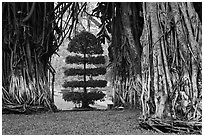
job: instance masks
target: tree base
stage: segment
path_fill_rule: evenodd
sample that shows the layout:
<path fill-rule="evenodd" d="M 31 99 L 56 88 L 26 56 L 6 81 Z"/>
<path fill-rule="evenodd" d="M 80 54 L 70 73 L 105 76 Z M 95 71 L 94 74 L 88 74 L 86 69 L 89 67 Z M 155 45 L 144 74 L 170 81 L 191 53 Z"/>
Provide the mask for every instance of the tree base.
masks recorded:
<path fill-rule="evenodd" d="M 31 114 L 40 112 L 44 112 L 49 111 L 56 112 L 58 111 L 57 107 L 53 104 L 51 104 L 51 107 L 53 108 L 50 108 L 38 105 L 34 106 L 28 105 L 23 104 L 23 105 L 14 104 L 12 105 L 3 105 L 2 108 L 2 113 L 4 114 L 8 114 L 12 113 L 17 114 Z"/>
<path fill-rule="evenodd" d="M 89 111 L 96 110 L 98 109 L 93 107 L 87 106 L 89 107 L 82 107 L 74 108 L 71 110 L 78 111 Z"/>
<path fill-rule="evenodd" d="M 194 121 L 189 121 L 171 120 L 162 120 L 155 118 L 150 118 L 146 120 L 142 119 L 140 119 L 140 124 L 139 124 L 142 128 L 154 130 L 161 133 L 175 133 L 192 134 L 202 134 L 202 122 Z"/>

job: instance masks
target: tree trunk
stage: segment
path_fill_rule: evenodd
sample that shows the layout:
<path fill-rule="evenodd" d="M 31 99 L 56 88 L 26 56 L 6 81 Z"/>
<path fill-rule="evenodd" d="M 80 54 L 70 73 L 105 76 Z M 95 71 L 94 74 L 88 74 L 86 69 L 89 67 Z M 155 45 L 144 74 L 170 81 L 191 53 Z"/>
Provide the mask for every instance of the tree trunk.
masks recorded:
<path fill-rule="evenodd" d="M 3 39 L 6 41 L 2 42 L 4 59 L 3 64 L 3 74 L 5 74 L 3 78 L 3 92 L 2 96 L 3 100 L 3 109 L 8 110 L 14 111 L 23 112 L 29 111 L 29 108 L 37 109 L 38 108 L 43 107 L 49 110 L 53 110 L 54 106 L 52 99 L 52 95 L 50 92 L 50 81 L 48 77 L 48 72 L 55 74 L 50 64 L 49 60 L 51 56 L 49 52 L 53 44 L 53 34 L 47 31 L 51 31 L 53 29 L 48 20 L 52 20 L 48 17 L 46 21 L 41 18 L 45 18 L 46 14 L 52 11 L 54 7 L 54 3 L 17 3 L 4 3 L 4 8 L 8 8 L 3 10 L 3 24 L 4 32 Z M 43 33 L 47 33 L 46 37 L 41 35 L 43 35 Z M 8 26 L 10 31 L 6 31 Z M 41 25 L 45 23 L 45 26 Z M 44 29 L 46 26 L 47 30 Z"/>
<path fill-rule="evenodd" d="M 141 69 L 140 63 L 141 53 L 141 47 L 139 41 L 140 34 L 139 29 L 134 25 L 139 26 L 139 9 L 137 9 L 138 11 L 136 12 L 135 8 L 137 8 L 137 4 L 135 2 L 133 5 L 130 3 L 118 3 L 120 4 L 116 4 L 116 10 L 113 9 L 113 12 L 117 12 L 112 14 L 117 16 L 114 16 L 112 24 L 113 26 L 112 38 L 113 40 L 111 45 L 109 49 L 113 51 L 113 59 L 112 63 L 113 65 L 112 69 L 113 73 L 113 84 L 114 90 L 115 96 L 114 94 L 116 100 L 114 102 L 119 104 L 114 104 L 117 105 L 122 105 L 128 108 L 136 108 L 138 104 L 139 105 L 136 101 L 139 97 L 138 92 L 140 95 L 140 90 L 139 92 L 137 77 L 140 77 Z M 137 22 L 132 22 L 135 21 Z"/>
<path fill-rule="evenodd" d="M 82 108 L 88 108 L 89 106 L 88 102 L 87 101 L 87 93 L 86 80 L 86 46 L 88 45 L 86 45 L 82 48 L 84 48 L 84 76 L 83 74 L 84 82 L 84 90 L 82 104 Z"/>
<path fill-rule="evenodd" d="M 181 120 L 186 119 L 200 119 L 202 109 L 196 109 L 202 105 L 200 103 L 201 97 L 200 95 L 201 91 L 198 87 L 198 78 L 201 74 L 198 70 L 200 69 L 201 59 L 201 24 L 192 4 L 193 3 L 144 3 L 143 5 L 144 27 L 143 34 L 141 38 L 141 42 L 143 46 L 142 60 L 141 64 L 142 68 L 142 93 L 141 97 L 143 117 L 145 118 L 150 117 L 155 117 L 161 119 L 172 118 Z"/>

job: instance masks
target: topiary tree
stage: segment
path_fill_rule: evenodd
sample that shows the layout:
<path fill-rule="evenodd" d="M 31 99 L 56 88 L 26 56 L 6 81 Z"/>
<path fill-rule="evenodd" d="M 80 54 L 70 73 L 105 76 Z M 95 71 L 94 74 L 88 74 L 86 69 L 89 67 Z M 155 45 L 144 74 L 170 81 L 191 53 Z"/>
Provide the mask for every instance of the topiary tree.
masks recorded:
<path fill-rule="evenodd" d="M 89 97 L 89 94 L 87 94 L 87 87 L 105 87 L 107 83 L 105 80 L 93 80 L 92 76 L 104 75 L 106 72 L 106 68 L 100 65 L 100 67 L 92 68 L 87 68 L 87 64 L 95 64 L 93 65 L 105 64 L 105 59 L 103 55 L 103 50 L 101 46 L 97 42 L 97 41 L 96 37 L 92 34 L 88 32 L 84 31 L 83 31 L 77 35 L 71 41 L 68 46 L 68 47 L 67 51 L 72 52 L 79 54 L 75 56 L 68 56 L 66 59 L 66 63 L 69 64 L 83 64 L 83 68 L 70 68 L 64 71 L 65 76 L 77 76 L 75 75 L 83 76 L 83 81 L 65 81 L 63 85 L 61 85 L 65 88 L 70 87 L 74 88 L 79 87 L 83 87 L 84 91 L 82 95 L 83 96 L 80 96 L 82 103 L 82 108 L 88 108 L 91 101 L 96 99 L 95 97 L 93 98 Z M 97 100 L 101 99 L 105 96 L 101 96 L 101 98 L 97 98 Z M 91 79 L 87 80 L 87 76 L 91 77 L 89 78 Z M 65 101 L 66 96 L 62 97 Z M 82 56 L 79 55 L 82 54 Z M 98 94 L 100 94 L 99 91 Z"/>
<path fill-rule="evenodd" d="M 82 102 L 83 98 L 83 93 L 81 92 L 64 92 L 63 95 L 63 99 L 66 101 L 72 101 L 75 105 L 75 109 L 77 106 L 76 104 L 80 104 Z M 88 104 L 94 104 L 94 101 L 101 100 L 104 98 L 105 94 L 101 91 L 96 91 L 98 92 L 94 91 L 90 91 L 92 92 L 88 92 L 86 95 L 86 100 Z"/>

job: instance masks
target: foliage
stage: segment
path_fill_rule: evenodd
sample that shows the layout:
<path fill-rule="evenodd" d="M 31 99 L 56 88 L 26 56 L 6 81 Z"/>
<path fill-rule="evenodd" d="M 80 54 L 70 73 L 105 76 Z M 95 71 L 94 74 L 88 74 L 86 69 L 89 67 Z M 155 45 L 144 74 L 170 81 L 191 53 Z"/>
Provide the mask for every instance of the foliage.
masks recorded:
<path fill-rule="evenodd" d="M 63 92 L 63 94 L 62 98 L 66 101 L 68 102 L 71 101 L 76 104 L 78 104 L 82 102 L 82 93 L 80 92 Z"/>
<path fill-rule="evenodd" d="M 88 80 L 90 81 L 86 81 L 86 87 L 105 87 L 107 83 L 107 81 L 103 80 Z M 65 81 L 62 86 L 65 88 L 70 87 L 75 87 L 73 88 L 80 87 L 84 87 L 84 81 Z"/>
<path fill-rule="evenodd" d="M 67 50 L 71 52 L 85 54 L 91 54 L 89 55 L 96 54 L 102 54 L 103 52 L 103 50 L 100 44 L 97 43 L 97 41 L 96 37 L 92 34 L 88 32 L 84 31 L 82 31 L 73 38 L 68 45 L 68 49 Z"/>
<path fill-rule="evenodd" d="M 88 32 L 83 31 L 80 33 L 75 37 L 72 40 L 69 44 L 68 46 L 68 50 L 71 52 L 87 54 L 89 55 L 92 54 L 99 54 L 103 53 L 102 51 L 102 47 L 97 44 L 96 41 L 96 37 L 92 34 Z M 88 75 L 95 76 L 106 73 L 106 69 L 102 67 L 98 67 L 100 68 L 84 68 L 82 69 L 70 68 L 64 72 L 66 76 L 82 75 L 86 76 Z M 67 82 L 63 84 L 63 86 L 68 87 L 68 85 L 72 87 L 76 87 L 78 84 L 81 88 L 81 86 L 86 86 L 86 85 L 87 84 L 88 88 L 89 86 L 94 87 L 92 86 L 97 86 L 102 87 L 100 86 L 105 86 L 105 82 L 101 80 L 97 81 L 92 81 L 92 83 L 96 83 L 95 84 L 91 84 L 91 82 L 87 82 L 84 78 L 84 82 L 86 82 L 86 84 L 83 83 L 82 82 L 82 81 L 77 82 L 78 81 Z M 81 56 L 79 60 L 76 61 L 80 61 L 79 62 L 83 60 L 84 61 L 80 63 L 82 63 L 86 66 L 87 62 L 91 62 L 92 59 L 95 59 L 94 63 L 96 60 L 96 59 L 100 59 L 104 58 L 103 56 L 95 57 L 90 57 L 92 56 L 85 57 L 84 55 L 83 59 Z M 72 58 L 74 57 L 69 57 L 68 55 L 68 58 Z M 76 56 L 76 58 L 79 58 L 79 56 Z M 76 82 L 77 83 L 75 85 L 74 82 Z M 103 85 L 98 85 L 101 83 Z M 68 60 L 67 63 L 69 63 Z M 76 46 L 73 45 L 78 45 Z"/>
<path fill-rule="evenodd" d="M 95 76 L 102 75 L 106 74 L 106 68 L 102 67 L 97 67 L 99 68 L 87 68 L 86 71 L 86 76 Z M 79 69 L 74 68 L 70 68 L 66 70 L 65 70 L 64 74 L 67 76 L 84 75 L 84 70 L 79 68 Z"/>
<path fill-rule="evenodd" d="M 105 39 L 111 40 L 110 39 L 109 34 L 107 33 L 112 33 L 113 29 L 113 24 L 112 24 L 113 22 L 115 10 L 114 9 L 118 7 L 118 3 L 113 3 L 115 2 L 110 3 L 104 2 L 100 2 L 96 5 L 98 6 L 93 10 L 93 15 L 100 19 L 102 24 L 101 26 L 100 24 L 100 29 L 101 29 L 97 35 L 100 42 L 101 43 L 105 44 Z"/>
<path fill-rule="evenodd" d="M 96 56 L 93 56 L 86 58 L 86 63 L 89 64 L 105 64 L 105 60 L 104 56 L 98 56 L 94 57 Z M 82 64 L 84 62 L 84 58 L 78 55 L 74 56 L 67 56 L 65 62 L 68 64 L 74 64 L 74 63 L 78 64 Z"/>
<path fill-rule="evenodd" d="M 83 101 L 84 97 L 83 98 L 84 94 L 81 92 L 63 92 L 63 99 L 66 101 L 71 101 L 76 104 L 79 104 Z M 90 104 L 94 104 L 94 102 L 98 100 L 102 100 L 104 98 L 105 94 L 103 92 L 99 91 L 90 91 L 92 92 L 88 92 L 86 95 L 86 99 L 89 105 Z"/>

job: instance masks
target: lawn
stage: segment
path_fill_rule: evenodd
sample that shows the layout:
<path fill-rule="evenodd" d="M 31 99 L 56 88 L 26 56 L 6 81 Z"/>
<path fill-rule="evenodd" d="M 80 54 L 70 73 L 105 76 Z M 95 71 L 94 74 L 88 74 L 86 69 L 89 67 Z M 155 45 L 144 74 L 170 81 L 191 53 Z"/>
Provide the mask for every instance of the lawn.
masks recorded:
<path fill-rule="evenodd" d="M 62 111 L 54 113 L 48 112 L 28 115 L 20 114 L 2 114 L 2 134 L 5 135 L 63 135 L 145 135 L 149 135 L 156 134 L 154 135 L 160 134 L 149 130 L 141 129 L 138 122 L 139 112 L 133 111 Z"/>

